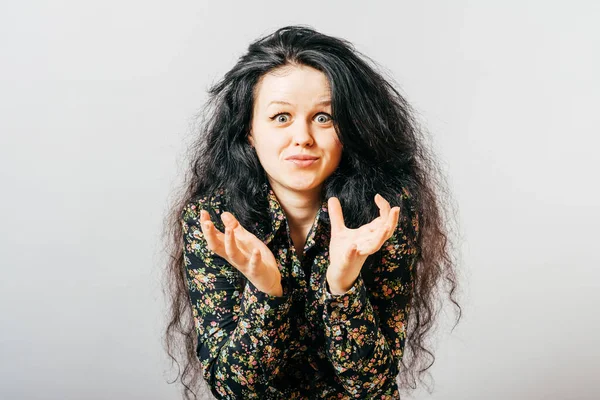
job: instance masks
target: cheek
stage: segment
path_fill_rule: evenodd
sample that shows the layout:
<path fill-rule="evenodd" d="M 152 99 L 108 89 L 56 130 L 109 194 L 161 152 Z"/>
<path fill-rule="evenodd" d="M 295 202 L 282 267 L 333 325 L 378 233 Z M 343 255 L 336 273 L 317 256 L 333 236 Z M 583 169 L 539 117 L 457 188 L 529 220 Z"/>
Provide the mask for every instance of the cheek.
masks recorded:
<path fill-rule="evenodd" d="M 260 158 L 265 160 L 278 158 L 281 154 L 284 146 L 275 139 L 273 138 L 262 138 L 256 143 L 255 149 Z"/>
<path fill-rule="evenodd" d="M 329 144 L 329 146 L 331 153 L 335 155 L 336 159 L 341 157 L 342 149 L 343 148 L 342 144 L 337 137 L 338 136 L 334 136 Z"/>

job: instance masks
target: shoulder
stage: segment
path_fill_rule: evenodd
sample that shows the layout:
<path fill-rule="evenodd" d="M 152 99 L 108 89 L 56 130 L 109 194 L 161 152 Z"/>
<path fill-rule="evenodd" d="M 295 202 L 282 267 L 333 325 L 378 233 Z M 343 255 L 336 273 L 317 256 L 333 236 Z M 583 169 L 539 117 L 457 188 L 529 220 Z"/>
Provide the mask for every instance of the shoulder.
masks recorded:
<path fill-rule="evenodd" d="M 396 199 L 402 202 L 403 203 L 408 203 L 412 202 L 416 200 L 416 192 L 412 189 L 407 188 L 409 187 L 403 186 L 396 194 Z"/>
<path fill-rule="evenodd" d="M 421 215 L 420 208 L 420 204 L 418 200 L 418 194 L 415 190 L 403 187 L 399 193 L 396 196 L 397 203 L 400 208 L 400 215 L 397 228 L 394 234 L 400 235 L 405 239 L 416 241 L 418 236 L 419 236 Z"/>
<path fill-rule="evenodd" d="M 227 195 L 225 190 L 222 188 L 210 194 L 200 194 L 195 196 L 188 202 L 184 206 L 181 213 L 181 218 L 184 222 L 195 223 L 200 219 L 200 211 L 204 210 L 208 212 L 212 221 L 218 229 L 223 230 L 222 222 L 220 216 L 224 211 L 228 211 L 227 206 Z"/>

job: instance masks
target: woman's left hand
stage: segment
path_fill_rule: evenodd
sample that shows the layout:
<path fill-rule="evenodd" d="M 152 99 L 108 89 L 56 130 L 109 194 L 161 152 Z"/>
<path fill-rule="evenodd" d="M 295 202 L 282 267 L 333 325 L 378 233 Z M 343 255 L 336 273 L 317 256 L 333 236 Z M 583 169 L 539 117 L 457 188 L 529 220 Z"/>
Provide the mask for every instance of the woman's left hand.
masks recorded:
<path fill-rule="evenodd" d="M 327 271 L 327 281 L 330 293 L 338 295 L 347 292 L 353 285 L 360 272 L 362 267 L 368 256 L 378 251 L 386 240 L 391 237 L 398 223 L 400 208 L 396 207 L 391 208 L 389 202 L 377 193 L 374 200 L 380 210 L 380 216 L 369 223 L 356 229 L 346 228 L 340 201 L 335 197 L 328 198 L 328 209 L 331 227 L 331 237 L 329 249 L 329 256 L 330 264 Z"/>

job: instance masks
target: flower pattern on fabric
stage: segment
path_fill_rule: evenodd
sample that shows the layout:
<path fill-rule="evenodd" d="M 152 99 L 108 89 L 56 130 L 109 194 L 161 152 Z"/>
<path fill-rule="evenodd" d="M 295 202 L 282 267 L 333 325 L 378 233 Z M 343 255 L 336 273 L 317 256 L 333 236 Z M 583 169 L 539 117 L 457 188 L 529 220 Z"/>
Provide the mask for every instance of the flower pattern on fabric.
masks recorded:
<path fill-rule="evenodd" d="M 265 184 L 269 207 L 270 224 L 249 229 L 269 247 L 278 263 L 282 277 L 283 296 L 272 296 L 258 290 L 249 280 L 239 279 L 235 268 L 208 248 L 199 225 L 200 209 L 206 210 L 217 228 L 223 231 L 220 214 L 227 210 L 227 197 L 224 191 L 200 198 L 188 204 L 182 214 L 184 261 L 193 317 L 198 340 L 197 353 L 205 380 L 217 399 L 400 399 L 396 379 L 405 344 L 407 323 L 414 278 L 413 264 L 417 256 L 416 236 L 419 232 L 418 215 L 412 208 L 411 195 L 405 188 L 400 196 L 403 211 L 394 233 L 372 257 L 374 261 L 365 266 L 351 288 L 342 295 L 330 294 L 326 280 L 330 231 L 327 202 L 324 198 L 309 232 L 300 258 L 293 245 L 285 213 L 271 188 Z"/>

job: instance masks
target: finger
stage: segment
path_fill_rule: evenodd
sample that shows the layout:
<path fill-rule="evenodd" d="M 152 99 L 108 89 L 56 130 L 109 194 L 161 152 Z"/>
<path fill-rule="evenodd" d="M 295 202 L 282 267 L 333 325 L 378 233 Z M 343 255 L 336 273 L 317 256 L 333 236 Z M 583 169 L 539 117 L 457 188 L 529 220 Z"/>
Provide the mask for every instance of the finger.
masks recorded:
<path fill-rule="evenodd" d="M 241 225 L 233 215 L 229 212 L 223 212 L 220 217 L 224 224 L 224 226 L 229 227 L 233 229 L 235 229 L 237 225 Z"/>
<path fill-rule="evenodd" d="M 255 248 L 252 252 L 249 264 L 249 270 L 248 272 L 253 275 L 256 271 L 260 261 L 261 255 L 259 250 Z"/>
<path fill-rule="evenodd" d="M 386 234 L 387 230 L 385 226 L 383 229 L 373 233 L 369 237 L 365 237 L 357 243 L 359 249 L 358 254 L 363 255 L 369 255 L 374 253 L 380 249 L 383 244 L 387 239 Z"/>
<path fill-rule="evenodd" d="M 362 240 L 359 240 L 358 245 L 360 249 L 360 254 L 372 254 L 380 249 L 385 242 L 393 234 L 398 218 L 398 208 L 394 207 L 390 212 L 390 215 L 387 221 L 382 220 L 380 225 L 374 229 L 370 230 L 369 234 L 360 235 Z"/>
<path fill-rule="evenodd" d="M 392 229 L 392 232 L 390 232 L 390 235 L 395 231 L 397 226 L 398 226 L 399 218 L 401 210 L 400 207 L 397 206 L 395 207 L 396 211 L 394 215 L 393 221 L 391 229 Z"/>
<path fill-rule="evenodd" d="M 345 261 L 347 265 L 351 264 L 351 263 L 357 255 L 358 250 L 357 248 L 357 244 L 355 243 L 351 245 L 350 248 L 346 254 L 346 259 Z"/>
<path fill-rule="evenodd" d="M 376 248 L 375 250 L 371 250 L 367 247 L 359 244 L 360 243 L 354 243 L 348 253 L 347 261 L 350 265 L 351 264 L 355 263 L 357 258 L 362 257 L 368 256 L 368 255 L 372 254 L 380 248 Z"/>
<path fill-rule="evenodd" d="M 399 213 L 400 209 L 399 207 L 395 207 L 391 209 L 391 210 L 384 226 L 382 227 L 379 247 L 388 239 L 390 238 L 396 229 L 398 223 L 399 217 Z"/>
<path fill-rule="evenodd" d="M 379 249 L 391 235 L 393 231 L 393 226 L 390 224 L 386 224 L 381 231 L 381 232 L 378 243 L 377 249 Z"/>
<path fill-rule="evenodd" d="M 386 237 L 386 239 L 390 237 L 394 231 L 397 225 L 399 219 L 400 207 L 392 207 L 388 214 L 385 218 L 381 216 L 372 221 L 373 226 L 369 228 L 369 232 L 375 232 L 377 233 L 382 231 L 386 234 L 381 233 Z"/>
<path fill-rule="evenodd" d="M 209 213 L 204 210 L 201 210 L 200 221 L 200 226 L 203 234 L 206 240 L 209 249 L 218 254 L 223 254 L 224 247 L 223 246 L 223 234 L 218 231 L 210 219 Z"/>
<path fill-rule="evenodd" d="M 244 228 L 242 224 L 232 214 L 228 212 L 224 212 L 221 216 L 221 218 L 226 226 L 229 226 L 234 232 L 237 244 L 244 244 L 250 241 L 252 241 L 255 236 Z"/>
<path fill-rule="evenodd" d="M 339 201 L 336 197 L 330 197 L 328 200 L 328 212 L 330 220 L 331 229 L 332 233 L 340 231 L 346 229 L 342 210 L 341 205 Z"/>
<path fill-rule="evenodd" d="M 382 197 L 382 196 L 377 193 L 375 196 L 375 201 L 380 210 L 380 215 L 381 217 L 384 221 L 388 219 L 390 211 L 390 206 L 389 202 Z"/>
<path fill-rule="evenodd" d="M 228 259 L 236 268 L 240 269 L 239 266 L 245 265 L 243 258 L 240 253 L 240 251 L 236 244 L 234 231 L 231 228 L 227 227 L 225 229 L 225 238 L 224 243 L 225 251 L 227 255 Z"/>

